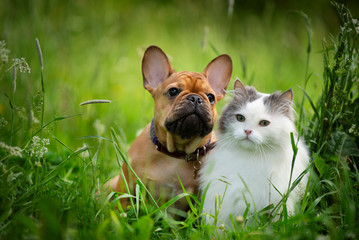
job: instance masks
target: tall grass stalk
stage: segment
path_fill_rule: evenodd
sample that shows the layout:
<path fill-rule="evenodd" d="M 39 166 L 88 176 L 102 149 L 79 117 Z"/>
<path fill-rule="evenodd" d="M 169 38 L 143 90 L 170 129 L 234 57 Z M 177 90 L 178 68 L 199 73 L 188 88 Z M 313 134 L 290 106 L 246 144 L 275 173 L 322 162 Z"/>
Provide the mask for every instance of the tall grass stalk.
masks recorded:
<path fill-rule="evenodd" d="M 305 70 L 304 81 L 304 85 L 303 89 L 306 90 L 307 84 L 310 78 L 311 74 L 309 74 L 309 67 L 310 57 L 312 46 L 311 40 L 312 38 L 312 32 L 310 22 L 308 15 L 301 11 L 295 11 L 299 14 L 304 18 L 305 22 L 306 29 L 307 35 L 307 39 L 306 60 Z M 301 101 L 301 105 L 299 117 L 299 135 L 301 136 L 303 133 L 304 120 L 305 116 L 304 117 L 305 111 L 304 106 L 305 96 L 303 96 Z"/>
<path fill-rule="evenodd" d="M 43 127 L 44 120 L 45 104 L 45 92 L 44 81 L 43 68 L 44 70 L 43 63 L 43 57 L 41 47 L 38 39 L 37 38 L 35 39 L 36 47 L 39 59 L 41 71 L 41 89 L 42 93 L 41 118 L 41 130 Z M 41 131 L 41 135 L 42 137 L 42 133 Z"/>
<path fill-rule="evenodd" d="M 9 97 L 9 102 L 11 109 L 11 132 L 9 145 L 12 146 L 13 142 L 14 129 L 15 123 L 15 111 L 14 104 L 15 98 L 16 86 L 17 70 L 16 65 L 13 66 L 12 83 L 12 88 L 11 101 Z"/>

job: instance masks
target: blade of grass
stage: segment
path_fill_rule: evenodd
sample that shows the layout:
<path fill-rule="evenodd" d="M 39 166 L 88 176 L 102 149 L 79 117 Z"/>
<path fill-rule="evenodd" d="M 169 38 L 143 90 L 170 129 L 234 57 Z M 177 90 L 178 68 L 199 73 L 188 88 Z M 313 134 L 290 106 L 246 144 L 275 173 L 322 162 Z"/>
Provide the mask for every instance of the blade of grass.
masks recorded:
<path fill-rule="evenodd" d="M 291 184 L 293 173 L 295 162 L 298 150 L 297 143 L 299 142 L 295 143 L 294 136 L 293 132 L 290 133 L 291 140 L 291 144 L 293 152 L 292 162 L 291 167 L 290 176 L 288 185 L 287 194 L 289 194 L 289 191 Z"/>
<path fill-rule="evenodd" d="M 127 194 L 132 195 L 131 192 L 130 188 L 123 171 L 122 169 L 123 159 L 121 162 L 121 158 L 124 159 L 125 157 L 121 155 L 120 156 L 120 151 L 118 151 L 118 141 L 116 133 L 112 127 L 111 130 L 112 141 L 115 151 L 117 161 L 120 168 L 120 176 L 124 184 L 125 189 L 127 193 Z M 132 198 L 129 198 L 131 207 L 135 210 L 135 206 Z M 137 214 L 136 217 L 137 218 L 138 218 Z"/>
<path fill-rule="evenodd" d="M 309 96 L 303 88 L 299 87 L 302 91 L 307 99 L 308 99 L 311 106 L 315 114 L 315 115 L 319 121 L 320 117 L 318 111 L 313 102 Z"/>
<path fill-rule="evenodd" d="M 150 198 L 157 208 L 159 208 L 158 204 L 157 203 L 150 192 L 142 181 L 135 172 L 125 156 L 116 142 L 114 142 L 115 148 L 121 157 L 122 159 L 128 167 L 129 169 L 138 181 L 142 188 L 143 187 L 149 196 Z M 112 134 L 115 134 L 115 132 L 113 128 L 111 130 Z"/>
<path fill-rule="evenodd" d="M 149 214 L 149 216 L 151 216 L 158 212 L 160 212 L 165 209 L 169 207 L 179 200 L 186 197 L 186 196 L 190 196 L 192 194 L 186 193 L 182 193 L 172 198 Z"/>
<path fill-rule="evenodd" d="M 100 136 L 92 135 L 88 136 L 87 136 L 76 138 L 79 139 L 100 139 L 105 140 L 111 142 L 112 142 L 112 140 L 108 138 Z"/>
<path fill-rule="evenodd" d="M 107 204 L 103 204 L 99 210 L 97 212 L 94 217 L 96 220 L 98 216 L 101 212 L 102 212 L 106 205 Z M 113 193 L 110 193 L 107 197 L 105 202 L 107 202 L 112 198 L 115 193 L 116 192 L 111 192 Z"/>
<path fill-rule="evenodd" d="M 135 189 L 136 205 L 135 204 L 136 208 L 136 216 L 139 216 L 140 202 L 140 189 L 139 184 L 136 183 Z"/>
<path fill-rule="evenodd" d="M 197 210 L 192 203 L 191 198 L 188 196 L 186 196 L 187 203 L 188 203 L 191 210 L 195 215 L 199 215 L 198 214 Z M 185 188 L 182 183 L 181 179 L 180 178 L 178 174 L 177 177 L 181 186 L 182 189 L 184 193 L 188 193 L 187 192 Z M 195 199 L 197 204 L 199 204 L 199 203 L 198 199 Z"/>

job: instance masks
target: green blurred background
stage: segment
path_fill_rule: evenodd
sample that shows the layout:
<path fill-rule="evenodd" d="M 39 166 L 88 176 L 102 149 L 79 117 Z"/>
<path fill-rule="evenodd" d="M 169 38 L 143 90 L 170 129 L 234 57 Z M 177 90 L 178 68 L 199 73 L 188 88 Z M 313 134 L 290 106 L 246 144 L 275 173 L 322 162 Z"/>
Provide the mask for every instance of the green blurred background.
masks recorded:
<path fill-rule="evenodd" d="M 25 120 L 20 113 L 32 109 L 36 118 L 40 119 L 39 103 L 41 89 L 40 66 L 35 44 L 35 37 L 40 40 L 44 61 L 45 101 L 45 123 L 56 117 L 79 114 L 79 116 L 61 121 L 49 127 L 46 135 L 51 141 L 50 149 L 54 152 L 62 147 L 53 143 L 51 133 L 74 150 L 90 140 L 81 137 L 93 135 L 110 136 L 109 127 L 122 128 L 128 144 L 132 142 L 139 130 L 151 120 L 153 113 L 153 101 L 149 93 L 142 88 L 141 61 L 144 50 L 150 45 L 158 45 L 169 55 L 171 63 L 176 70 L 202 71 L 209 62 L 219 54 L 226 53 L 232 57 L 234 66 L 233 77 L 228 89 L 232 89 L 234 80 L 237 75 L 244 83 L 254 85 L 260 92 L 272 92 L 276 90 L 285 90 L 293 86 L 296 102 L 299 106 L 303 95 L 298 86 L 304 87 L 306 71 L 308 36 L 305 19 L 298 11 L 308 14 L 311 30 L 311 49 L 308 73 L 316 73 L 309 80 L 306 90 L 315 101 L 321 93 L 322 49 L 323 40 L 330 42 L 331 34 L 336 35 L 339 25 L 339 20 L 335 10 L 328 0 L 316 0 L 290 1 L 280 0 L 258 1 L 231 1 L 212 0 L 208 1 L 170 0 L 146 1 L 142 0 L 102 1 L 88 0 L 52 0 L 46 1 L 2 0 L 0 10 L 0 39 L 6 40 L 7 46 L 11 51 L 10 58 L 25 57 L 32 69 L 31 74 L 19 73 L 17 77 L 17 88 L 14 98 L 14 104 L 18 110 L 15 116 L 16 126 L 21 126 L 21 122 Z M 12 72 L 2 69 L 4 76 L 0 81 L 0 92 L 10 94 L 12 90 Z M 9 119 L 11 110 L 7 98 L 1 95 L 0 100 L 0 116 Z M 15 144 L 22 146 L 26 137 L 26 127 L 22 126 L 16 133 Z M 79 106 L 80 103 L 92 99 L 109 99 L 113 103 Z M 340 1 L 346 4 L 356 17 L 359 9 L 358 1 Z M 3 129 L 1 141 L 5 141 L 10 131 Z M 33 132 L 39 129 L 39 123 L 33 122 L 31 128 Z M 224 103 L 229 100 L 229 96 L 219 104 L 219 112 Z"/>

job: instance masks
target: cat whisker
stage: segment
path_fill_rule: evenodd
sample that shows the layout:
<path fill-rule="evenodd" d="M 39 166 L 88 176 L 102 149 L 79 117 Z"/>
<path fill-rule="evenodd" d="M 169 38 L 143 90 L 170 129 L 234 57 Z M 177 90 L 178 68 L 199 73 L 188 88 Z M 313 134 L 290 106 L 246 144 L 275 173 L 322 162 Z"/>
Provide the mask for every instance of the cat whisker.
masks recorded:
<path fill-rule="evenodd" d="M 278 152 L 278 149 L 276 148 L 271 144 L 267 142 L 268 143 L 264 143 L 263 146 L 264 147 L 271 151 L 276 152 Z"/>
<path fill-rule="evenodd" d="M 265 150 L 263 145 L 258 145 L 258 149 L 260 154 L 263 159 L 266 159 L 267 157 L 267 151 Z"/>
<path fill-rule="evenodd" d="M 218 139 L 218 144 L 216 145 L 221 146 L 223 146 L 231 148 L 235 148 L 237 144 L 237 141 L 232 141 L 235 139 L 232 135 L 226 134 L 224 136 L 223 134 L 219 140 Z"/>

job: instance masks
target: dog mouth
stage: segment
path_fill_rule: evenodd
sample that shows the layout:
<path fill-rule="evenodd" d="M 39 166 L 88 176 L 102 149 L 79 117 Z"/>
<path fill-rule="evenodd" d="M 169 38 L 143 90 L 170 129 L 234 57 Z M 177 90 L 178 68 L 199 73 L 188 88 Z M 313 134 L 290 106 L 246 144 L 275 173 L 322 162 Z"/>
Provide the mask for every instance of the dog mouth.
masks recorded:
<path fill-rule="evenodd" d="M 210 133 L 213 129 L 213 125 L 209 119 L 196 113 L 190 113 L 190 114 L 183 116 L 179 118 L 174 121 L 166 121 L 165 124 L 165 128 L 172 133 L 179 135 L 183 139 L 189 139 L 195 136 L 198 136 L 203 137 Z"/>

